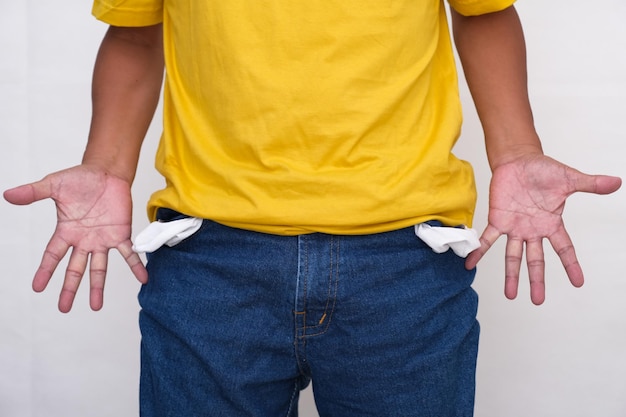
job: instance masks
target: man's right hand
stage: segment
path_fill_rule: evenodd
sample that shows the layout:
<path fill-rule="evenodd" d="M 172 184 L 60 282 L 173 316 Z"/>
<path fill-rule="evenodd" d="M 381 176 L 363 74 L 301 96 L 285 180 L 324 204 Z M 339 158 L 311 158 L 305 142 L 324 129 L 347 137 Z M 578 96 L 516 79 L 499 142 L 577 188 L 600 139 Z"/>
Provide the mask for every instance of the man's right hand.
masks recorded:
<path fill-rule="evenodd" d="M 40 265 L 33 280 L 33 289 L 39 293 L 45 289 L 59 263 L 71 246 L 72 250 L 59 300 L 59 309 L 62 313 L 70 311 L 81 280 L 89 263 L 90 289 L 90 305 L 93 310 L 101 310 L 103 303 L 103 293 L 107 268 L 109 249 L 116 248 L 124 258 L 135 276 L 142 284 L 147 282 L 148 274 L 139 256 L 132 251 L 131 230 L 132 203 L 129 183 L 98 168 L 86 165 L 80 165 L 75 167 L 48 175 L 42 180 L 4 191 L 4 198 L 12 204 L 25 205 L 48 198 L 55 201 L 57 212 L 57 226 L 46 248 Z"/>

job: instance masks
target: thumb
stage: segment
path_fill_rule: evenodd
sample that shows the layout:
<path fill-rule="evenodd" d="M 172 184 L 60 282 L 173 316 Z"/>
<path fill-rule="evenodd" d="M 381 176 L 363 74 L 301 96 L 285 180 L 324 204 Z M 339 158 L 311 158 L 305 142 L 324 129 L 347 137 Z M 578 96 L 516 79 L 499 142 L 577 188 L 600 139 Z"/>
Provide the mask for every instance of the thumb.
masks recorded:
<path fill-rule="evenodd" d="M 576 187 L 577 191 L 599 194 L 609 194 L 614 192 L 621 187 L 622 181 L 619 177 L 603 175 L 586 175 L 582 174 L 578 179 L 576 183 Z"/>
<path fill-rule="evenodd" d="M 43 180 L 23 185 L 4 191 L 3 196 L 9 203 L 17 205 L 27 205 L 40 200 L 51 197 L 49 181 L 46 179 Z"/>

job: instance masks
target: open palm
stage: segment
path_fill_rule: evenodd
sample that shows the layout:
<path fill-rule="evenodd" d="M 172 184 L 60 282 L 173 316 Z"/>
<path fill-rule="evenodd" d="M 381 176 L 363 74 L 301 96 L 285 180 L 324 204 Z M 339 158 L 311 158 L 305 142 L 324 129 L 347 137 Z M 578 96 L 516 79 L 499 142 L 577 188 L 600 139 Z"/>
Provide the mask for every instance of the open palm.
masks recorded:
<path fill-rule="evenodd" d="M 468 256 L 466 264 L 467 268 L 473 268 L 486 252 L 501 235 L 507 235 L 505 262 L 505 293 L 508 298 L 514 298 L 517 294 L 520 268 L 525 247 L 527 264 L 531 288 L 531 300 L 536 304 L 541 304 L 545 299 L 545 289 L 543 239 L 547 238 L 563 264 L 573 286 L 583 286 L 584 278 L 572 242 L 563 223 L 562 216 L 566 199 L 575 192 L 587 192 L 599 194 L 607 194 L 616 191 L 621 185 L 620 178 L 601 175 L 587 175 L 543 155 L 531 155 L 503 165 L 494 170 L 490 188 L 488 224 L 481 237 L 481 247 Z"/>
<path fill-rule="evenodd" d="M 102 307 L 105 278 L 107 269 L 109 249 L 116 248 L 123 256 L 139 282 L 147 282 L 147 273 L 138 255 L 132 251 L 131 234 L 131 218 L 132 204 L 129 184 L 125 181 L 96 168 L 82 165 L 49 175 L 40 181 L 7 190 L 4 194 L 5 199 L 14 204 L 24 205 L 47 198 L 53 199 L 57 209 L 57 226 L 46 248 L 40 265 L 33 280 L 34 291 L 43 291 L 46 287 L 59 263 L 71 247 L 72 249 L 59 301 L 59 309 L 65 313 L 71 309 L 78 288 L 89 263 L 90 287 L 90 307 L 96 311 Z"/>

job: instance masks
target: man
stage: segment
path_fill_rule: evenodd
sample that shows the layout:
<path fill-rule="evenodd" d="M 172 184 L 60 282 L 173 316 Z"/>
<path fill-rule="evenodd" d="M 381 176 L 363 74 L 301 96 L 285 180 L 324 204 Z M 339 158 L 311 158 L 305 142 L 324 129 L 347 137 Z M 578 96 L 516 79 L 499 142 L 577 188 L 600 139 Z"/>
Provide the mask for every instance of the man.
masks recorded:
<path fill-rule="evenodd" d="M 321 416 L 472 416 L 478 331 L 475 295 L 471 288 L 476 263 L 500 235 L 507 234 L 505 295 L 515 297 L 524 247 L 530 276 L 532 302 L 544 302 L 543 239 L 548 237 L 575 287 L 583 284 L 583 275 L 561 218 L 565 198 L 576 191 L 607 194 L 620 188 L 619 178 L 585 175 L 544 156 L 533 123 L 526 87 L 526 65 L 522 31 L 512 0 L 450 0 L 456 45 L 484 129 L 487 152 L 492 171 L 489 223 L 477 247 L 465 226 L 471 226 L 475 195 L 471 167 L 450 154 L 461 124 L 456 74 L 444 3 L 439 1 L 341 0 L 314 2 L 231 0 L 227 2 L 94 1 L 94 15 L 111 25 L 102 43 L 94 72 L 92 126 L 82 164 L 4 193 L 16 205 L 53 197 L 60 217 L 32 286 L 43 291 L 60 259 L 73 247 L 58 307 L 69 312 L 81 279 L 89 265 L 92 309 L 102 308 L 108 249 L 118 248 L 141 283 L 142 374 L 141 407 L 144 416 L 216 415 L 249 416 L 296 415 L 298 393 L 311 379 Z M 156 162 L 168 185 L 151 196 L 149 216 L 158 222 L 138 238 L 150 252 L 147 271 L 130 243 L 130 190 L 142 141 L 160 95 L 165 65 L 164 130 Z"/>

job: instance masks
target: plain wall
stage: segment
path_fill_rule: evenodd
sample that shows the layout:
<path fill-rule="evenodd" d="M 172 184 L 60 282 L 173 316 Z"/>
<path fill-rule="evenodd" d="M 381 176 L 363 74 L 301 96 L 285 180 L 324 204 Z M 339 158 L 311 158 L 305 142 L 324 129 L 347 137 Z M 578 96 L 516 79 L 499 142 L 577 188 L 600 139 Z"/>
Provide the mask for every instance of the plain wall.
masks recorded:
<path fill-rule="evenodd" d="M 482 331 L 477 378 L 476 417 L 626 417 L 626 283 L 622 269 L 623 254 L 620 223 L 626 203 L 625 192 L 607 196 L 575 195 L 570 198 L 565 211 L 566 225 L 575 243 L 588 282 L 579 290 L 570 286 L 558 259 L 546 242 L 548 301 L 539 308 L 529 302 L 527 281 L 522 282 L 519 299 L 510 302 L 503 297 L 504 245 L 503 237 L 480 264 L 475 287 L 481 298 L 479 315 Z M 73 312 L 64 316 L 55 309 L 65 264 L 61 265 L 47 292 L 34 295 L 29 284 L 55 224 L 54 205 L 49 201 L 19 208 L 1 201 L 0 210 L 0 417 L 101 417 L 137 415 L 137 391 L 139 363 L 136 292 L 140 288 L 117 253 L 111 252 L 104 310 L 95 314 L 88 309 L 88 286 L 81 286 Z M 0 1 L 0 141 L 0 190 L 35 180 L 51 172 L 77 164 L 81 158 L 89 125 L 91 71 L 99 42 L 107 27 L 90 17 L 90 2 L 82 0 L 23 2 Z M 517 6 L 524 23 L 529 51 L 529 81 L 537 128 L 543 139 L 546 153 L 585 172 L 624 175 L 623 151 L 626 87 L 626 3 L 619 0 L 588 2 L 521 0 Z M 481 230 L 485 226 L 489 174 L 482 142 L 482 133 L 466 89 L 462 87 L 466 122 L 456 153 L 474 164 L 479 188 L 475 227 Z M 152 167 L 161 117 L 157 117 L 146 139 L 135 185 L 134 234 L 147 224 L 144 207 L 149 194 L 163 183 Z M 306 390 L 300 409 L 303 417 L 315 417 L 310 390 Z"/>

